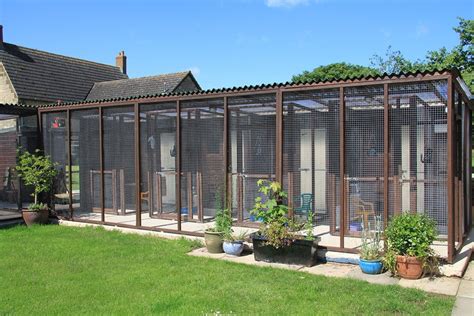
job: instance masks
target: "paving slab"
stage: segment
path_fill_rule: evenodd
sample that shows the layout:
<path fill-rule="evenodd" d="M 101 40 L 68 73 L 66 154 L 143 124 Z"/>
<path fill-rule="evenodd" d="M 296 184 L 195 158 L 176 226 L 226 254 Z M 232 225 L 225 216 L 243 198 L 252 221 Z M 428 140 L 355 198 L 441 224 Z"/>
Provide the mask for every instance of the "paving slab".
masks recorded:
<path fill-rule="evenodd" d="M 474 315 L 474 299 L 463 297 L 457 297 L 455 303 L 452 313 L 452 316 L 465 316 Z"/>
<path fill-rule="evenodd" d="M 433 293 L 447 295 L 452 296 L 456 296 L 461 279 L 457 278 L 441 277 L 431 279 L 426 277 L 421 279 L 416 280 L 400 279 L 398 285 L 408 288 L 414 288 Z"/>
<path fill-rule="evenodd" d="M 460 283 L 457 295 L 458 297 L 462 297 L 474 299 L 474 281 L 462 279 Z"/>
<path fill-rule="evenodd" d="M 474 261 L 471 261 L 463 277 L 463 279 L 468 280 L 474 281 Z"/>
<path fill-rule="evenodd" d="M 322 275 L 332 277 L 347 277 L 354 270 L 360 268 L 357 266 L 349 264 L 327 263 L 319 263 L 312 267 L 304 267 L 299 271 L 309 272 L 307 273 L 318 275 Z"/>

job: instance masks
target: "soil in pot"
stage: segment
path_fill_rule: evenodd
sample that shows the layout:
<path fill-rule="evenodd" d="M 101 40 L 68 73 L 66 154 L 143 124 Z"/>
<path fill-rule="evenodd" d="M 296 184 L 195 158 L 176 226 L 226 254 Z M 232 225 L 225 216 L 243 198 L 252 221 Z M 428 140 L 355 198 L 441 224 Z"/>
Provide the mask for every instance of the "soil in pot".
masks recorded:
<path fill-rule="evenodd" d="M 367 260 L 359 258 L 359 265 L 363 273 L 370 274 L 380 274 L 382 270 L 383 266 L 382 261 L 380 260 Z"/>
<path fill-rule="evenodd" d="M 204 234 L 206 247 L 209 253 L 222 253 L 223 251 L 223 240 L 222 233 L 218 232 L 206 231 L 205 232 Z"/>
<path fill-rule="evenodd" d="M 47 224 L 49 220 L 49 211 L 48 209 L 37 211 L 30 211 L 26 209 L 22 211 L 23 221 L 24 219 L 26 226 L 30 226 L 34 224 Z"/>
<path fill-rule="evenodd" d="M 278 263 L 312 266 L 317 263 L 317 246 L 320 239 L 318 237 L 314 240 L 301 240 L 297 239 L 293 241 L 287 246 L 276 248 L 270 245 L 266 245 L 266 238 L 253 233 L 252 238 L 254 255 L 255 261 L 273 262 Z"/>
<path fill-rule="evenodd" d="M 397 256 L 396 261 L 396 266 L 397 272 L 402 278 L 409 279 L 419 279 L 422 275 L 423 271 L 422 262 L 415 257 L 405 256 Z"/>
<path fill-rule="evenodd" d="M 238 256 L 240 256 L 244 248 L 244 246 L 243 241 L 224 241 L 223 244 L 223 248 L 225 253 L 229 255 Z"/>

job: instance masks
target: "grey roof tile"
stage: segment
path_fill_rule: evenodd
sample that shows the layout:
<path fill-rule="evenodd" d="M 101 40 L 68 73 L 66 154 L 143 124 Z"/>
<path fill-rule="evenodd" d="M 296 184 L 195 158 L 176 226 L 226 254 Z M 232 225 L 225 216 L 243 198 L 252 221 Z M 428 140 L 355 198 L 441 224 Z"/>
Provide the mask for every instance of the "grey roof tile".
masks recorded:
<path fill-rule="evenodd" d="M 161 94 L 172 93 L 187 76 L 193 76 L 189 70 L 185 72 L 181 72 L 136 78 L 95 83 L 85 100 L 97 100 L 113 98 L 125 98 L 153 94 Z M 197 89 L 200 90 L 199 86 L 196 82 Z M 194 77 L 191 78 L 195 81 Z"/>
<path fill-rule="evenodd" d="M 127 75 L 123 74 L 118 67 L 60 55 L 19 46 L 7 43 L 3 43 L 3 48 L 0 48 L 0 62 L 3 64 L 19 98 L 27 100 L 34 100 L 55 102 L 59 100 L 66 102 L 84 100 L 95 82 L 107 81 L 128 78 Z"/>

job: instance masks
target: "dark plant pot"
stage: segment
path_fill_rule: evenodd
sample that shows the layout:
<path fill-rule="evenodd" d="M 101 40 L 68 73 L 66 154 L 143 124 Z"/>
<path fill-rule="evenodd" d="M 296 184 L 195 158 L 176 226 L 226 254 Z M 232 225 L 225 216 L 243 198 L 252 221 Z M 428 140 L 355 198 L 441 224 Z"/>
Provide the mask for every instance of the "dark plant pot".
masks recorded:
<path fill-rule="evenodd" d="M 223 238 L 222 233 L 218 232 L 213 232 L 205 231 L 204 235 L 206 247 L 209 253 L 222 253 L 223 251 Z"/>
<path fill-rule="evenodd" d="M 224 241 L 223 244 L 223 249 L 226 254 L 236 256 L 240 256 L 244 248 L 244 246 L 243 241 Z"/>
<path fill-rule="evenodd" d="M 380 260 L 367 260 L 359 258 L 359 265 L 363 273 L 370 274 L 380 274 L 382 270 L 383 266 L 382 261 Z"/>
<path fill-rule="evenodd" d="M 406 279 L 419 279 L 422 275 L 423 271 L 422 262 L 415 257 L 407 256 L 402 256 L 398 255 L 396 259 L 396 269 L 399 276 Z"/>
<path fill-rule="evenodd" d="M 256 233 L 251 234 L 253 246 L 254 257 L 256 261 L 261 261 L 275 263 L 292 264 L 296 265 L 313 266 L 317 261 L 317 246 L 320 239 L 319 237 L 314 240 L 299 240 L 297 239 L 291 242 L 288 246 L 284 246 L 277 248 L 266 244 L 266 239 Z"/>
<path fill-rule="evenodd" d="M 38 211 L 31 211 L 24 209 L 26 210 L 22 210 L 22 213 L 23 219 L 27 226 L 30 226 L 34 224 L 47 224 L 49 220 L 49 210 L 47 209 L 42 210 Z"/>

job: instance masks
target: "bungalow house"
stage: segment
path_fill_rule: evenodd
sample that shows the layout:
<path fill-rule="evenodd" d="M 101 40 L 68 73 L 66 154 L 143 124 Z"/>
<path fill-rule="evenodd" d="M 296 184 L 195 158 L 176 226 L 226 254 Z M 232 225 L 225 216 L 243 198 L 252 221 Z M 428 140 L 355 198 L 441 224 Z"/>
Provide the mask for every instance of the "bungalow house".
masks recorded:
<path fill-rule="evenodd" d="M 456 69 L 444 69 L 434 71 L 394 74 L 320 82 L 272 84 L 221 89 L 201 90 L 192 77 L 176 80 L 186 88 L 161 90 L 148 79 L 129 79 L 95 83 L 85 99 L 50 103 L 37 108 L 41 140 L 44 150 L 55 161 L 62 172 L 51 201 L 60 216 L 75 221 L 199 236 L 213 222 L 217 209 L 227 207 L 232 210 L 234 225 L 251 230 L 258 226 L 258 220 L 249 213 L 257 196 L 256 185 L 259 178 L 280 181 L 288 194 L 289 214 L 304 221 L 309 209 L 314 213 L 313 233 L 321 237 L 320 245 L 331 251 L 358 252 L 361 226 L 380 218 L 385 226 L 395 214 L 405 211 L 424 213 L 436 222 L 439 236 L 434 248 L 450 262 L 471 228 L 471 132 L 473 98 Z M 128 95 L 123 90 L 136 91 Z"/>
<path fill-rule="evenodd" d="M 16 163 L 16 150 L 19 145 L 30 150 L 40 147 L 38 140 L 37 107 L 46 104 L 65 102 L 112 98 L 117 97 L 129 97 L 154 93 L 168 93 L 182 91 L 192 91 L 202 89 L 190 71 L 140 78 L 129 79 L 126 73 L 127 69 L 127 58 L 123 51 L 118 54 L 115 66 L 90 61 L 56 54 L 20 46 L 3 41 L 3 28 L 0 24 L 0 181 L 0 208 L 18 208 L 21 203 L 19 185 L 14 179 L 13 168 Z M 61 129 L 65 123 L 59 119 L 54 123 L 57 128 Z M 64 147 L 55 149 L 64 151 Z"/>

